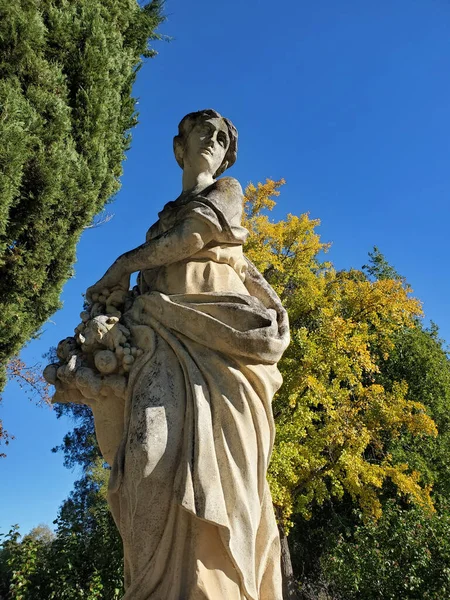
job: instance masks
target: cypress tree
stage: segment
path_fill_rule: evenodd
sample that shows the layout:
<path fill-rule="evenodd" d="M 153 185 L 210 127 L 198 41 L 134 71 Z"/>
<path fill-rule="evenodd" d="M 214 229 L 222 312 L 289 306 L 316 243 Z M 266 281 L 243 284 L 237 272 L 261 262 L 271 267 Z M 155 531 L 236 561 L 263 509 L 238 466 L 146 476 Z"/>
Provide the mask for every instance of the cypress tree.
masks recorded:
<path fill-rule="evenodd" d="M 72 274 L 76 245 L 83 229 L 118 190 L 124 155 L 130 144 L 130 131 L 136 123 L 135 102 L 131 95 L 132 86 L 143 57 L 155 55 L 147 44 L 158 35 L 154 32 L 163 19 L 159 0 L 141 6 L 134 0 L 0 0 L 0 364 L 3 368 L 0 385 L 4 382 L 4 366 L 60 306 L 59 299 L 63 285 Z"/>

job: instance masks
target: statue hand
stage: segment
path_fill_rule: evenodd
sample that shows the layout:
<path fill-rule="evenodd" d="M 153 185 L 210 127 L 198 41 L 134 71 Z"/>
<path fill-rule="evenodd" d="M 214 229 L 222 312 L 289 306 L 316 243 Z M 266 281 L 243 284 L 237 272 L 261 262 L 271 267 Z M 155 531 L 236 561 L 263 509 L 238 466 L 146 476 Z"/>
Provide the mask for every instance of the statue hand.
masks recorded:
<path fill-rule="evenodd" d="M 86 294 L 86 301 L 91 304 L 93 301 L 92 297 L 94 293 L 101 294 L 106 289 L 110 291 L 117 290 L 119 289 L 124 291 L 128 291 L 130 287 L 130 274 L 123 271 L 123 270 L 116 261 L 106 272 L 104 276 L 95 284 L 87 289 Z"/>

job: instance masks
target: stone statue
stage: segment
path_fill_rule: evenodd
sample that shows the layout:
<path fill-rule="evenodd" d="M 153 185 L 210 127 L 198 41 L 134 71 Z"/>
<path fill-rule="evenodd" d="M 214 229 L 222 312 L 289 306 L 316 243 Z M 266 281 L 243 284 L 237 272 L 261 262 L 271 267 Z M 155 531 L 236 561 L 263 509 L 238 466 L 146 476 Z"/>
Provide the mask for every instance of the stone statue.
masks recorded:
<path fill-rule="evenodd" d="M 58 346 L 59 363 L 46 367 L 45 378 L 56 386 L 54 402 L 81 402 L 92 406 L 98 442 L 105 460 L 112 466 L 109 488 L 109 504 L 124 544 L 126 600 L 282 600 L 279 538 L 266 476 L 275 433 L 270 401 L 282 382 L 276 364 L 289 342 L 288 318 L 279 298 L 241 250 L 248 233 L 241 225 L 243 198 L 241 186 L 234 178 L 215 179 L 236 161 L 237 131 L 230 121 L 211 109 L 186 115 L 173 142 L 176 160 L 183 170 L 183 191 L 177 199 L 165 205 L 156 223 L 148 230 L 145 243 L 119 257 L 100 280 L 86 291 L 87 305 L 74 337 L 64 339 Z M 130 275 L 138 271 L 138 285 L 130 292 Z"/>

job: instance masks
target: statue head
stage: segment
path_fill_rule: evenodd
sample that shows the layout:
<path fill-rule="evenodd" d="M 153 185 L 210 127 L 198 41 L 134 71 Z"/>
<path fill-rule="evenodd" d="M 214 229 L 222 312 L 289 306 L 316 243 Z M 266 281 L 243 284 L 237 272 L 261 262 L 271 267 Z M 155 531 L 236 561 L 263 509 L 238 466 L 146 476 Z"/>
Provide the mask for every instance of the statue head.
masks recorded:
<path fill-rule="evenodd" d="M 174 152 L 177 162 L 181 168 L 185 168 L 187 160 L 197 163 L 199 168 L 211 169 L 213 177 L 218 177 L 228 168 L 234 164 L 237 154 L 237 130 L 231 122 L 212 109 L 207 109 L 190 113 L 181 120 L 178 127 L 178 135 L 174 137 Z"/>

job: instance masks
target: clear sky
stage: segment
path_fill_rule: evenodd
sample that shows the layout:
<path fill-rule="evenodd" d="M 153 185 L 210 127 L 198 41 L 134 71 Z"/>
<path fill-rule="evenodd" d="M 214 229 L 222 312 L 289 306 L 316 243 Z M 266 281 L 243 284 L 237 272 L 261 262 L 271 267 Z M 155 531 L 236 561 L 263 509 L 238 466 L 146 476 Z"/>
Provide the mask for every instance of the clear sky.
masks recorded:
<path fill-rule="evenodd" d="M 102 227 L 85 231 L 79 246 L 75 277 L 64 287 L 64 307 L 44 326 L 42 337 L 27 346 L 22 357 L 31 365 L 41 360 L 41 355 L 72 331 L 79 321 L 83 293 L 121 253 L 140 244 L 162 205 L 180 194 L 181 173 L 172 156 L 172 139 L 180 119 L 189 111 L 212 107 L 231 119 L 239 129 L 239 153 L 236 165 L 226 173 L 239 179 L 242 185 L 271 178 L 286 178 L 274 217 L 307 212 L 322 223 L 319 230 L 323 240 L 333 242 L 328 257 L 339 268 L 360 267 L 367 261 L 367 253 L 376 244 L 422 299 L 426 316 L 439 324 L 443 338 L 450 340 L 449 216 L 450 178 L 450 5 L 448 0 L 379 0 L 375 2 L 317 0 L 310 2 L 287 0 L 278 6 L 268 0 L 227 2 L 166 0 L 167 21 L 161 31 L 173 37 L 173 42 L 156 44 L 160 55 L 142 68 L 134 93 L 139 99 L 140 122 L 133 134 L 133 145 L 125 163 L 122 190 L 107 209 L 116 216 Z M 57 420 L 50 409 L 35 406 L 12 384 L 6 391 L 0 413 L 8 430 L 17 437 L 7 449 L 8 457 L 0 461 L 0 531 L 8 531 L 10 524 L 19 523 L 24 533 L 42 521 L 51 525 L 77 474 L 62 468 L 62 455 L 51 454 L 50 448 L 59 443 L 72 423 Z"/>

